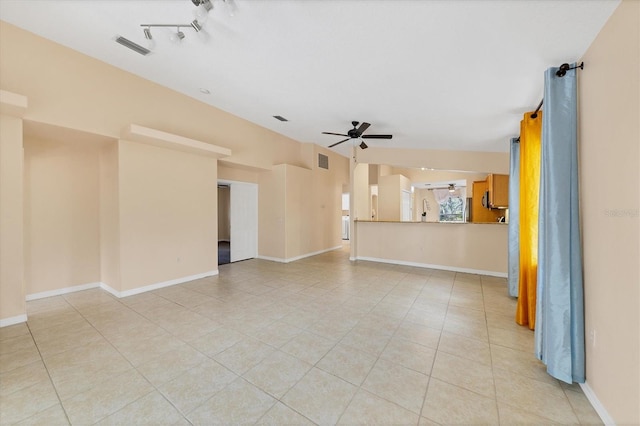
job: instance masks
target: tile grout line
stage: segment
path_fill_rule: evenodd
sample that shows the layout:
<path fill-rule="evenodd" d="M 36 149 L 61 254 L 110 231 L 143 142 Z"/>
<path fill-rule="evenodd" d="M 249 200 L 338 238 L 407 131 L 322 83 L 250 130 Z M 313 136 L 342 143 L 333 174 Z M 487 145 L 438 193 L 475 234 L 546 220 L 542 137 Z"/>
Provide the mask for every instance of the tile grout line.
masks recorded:
<path fill-rule="evenodd" d="M 38 350 L 38 354 L 49 379 L 51 385 L 56 395 L 59 404 L 62 409 L 66 419 L 70 426 L 71 424 L 70 419 L 66 409 L 63 404 L 57 388 L 52 378 L 46 363 L 43 357 L 40 349 L 29 325 L 27 320 L 26 325 L 32 340 L 37 350 Z M 52 407 L 52 406 L 33 414 L 33 415 L 28 417 L 27 419 L 32 417 Z M 19 421 L 27 420 L 23 419 Z M 72 306 L 74 309 L 76 308 Z"/>
<path fill-rule="evenodd" d="M 82 312 L 78 310 L 76 306 L 68 302 L 82 317 L 121 357 L 130 365 L 132 369 L 144 379 L 153 389 L 121 407 L 115 411 L 97 420 L 96 423 L 105 419 L 113 415 L 131 405 L 155 391 L 159 393 L 166 401 L 176 409 L 176 411 L 182 415 L 182 412 L 170 401 L 168 401 L 164 394 L 152 383 L 149 380 L 145 375 L 141 373 L 135 365 L 114 345 L 112 341 L 99 330 L 95 326 L 88 318 L 86 318 Z M 150 321 L 150 320 L 141 314 L 119 300 L 114 298 L 114 300 L 125 308 Z M 183 418 L 191 424 L 191 422 L 183 414 Z M 99 291 L 109 294 L 100 288 Z M 107 379 L 99 383 L 104 383 Z M 123 375 L 127 372 L 124 372 L 120 375 Z"/>
<path fill-rule="evenodd" d="M 428 383 L 423 400 L 422 406 L 420 412 L 420 418 L 430 418 L 425 415 L 424 412 L 427 397 L 433 376 L 432 376 L 439 349 L 439 347 L 444 331 L 444 327 L 449 310 L 451 298 L 455 284 L 455 273 L 451 287 L 449 291 L 449 296 L 447 304 L 447 308 L 444 317 L 442 327 L 439 334 L 435 352 L 431 366 Z"/>

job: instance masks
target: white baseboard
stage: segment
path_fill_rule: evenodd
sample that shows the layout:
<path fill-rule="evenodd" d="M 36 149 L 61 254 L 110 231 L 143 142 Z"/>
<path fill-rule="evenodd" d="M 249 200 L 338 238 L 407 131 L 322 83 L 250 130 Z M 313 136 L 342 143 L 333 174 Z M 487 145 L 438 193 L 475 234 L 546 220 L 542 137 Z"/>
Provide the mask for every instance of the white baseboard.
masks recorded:
<path fill-rule="evenodd" d="M 218 275 L 219 270 L 214 270 L 203 273 L 184 277 L 128 290 L 124 291 L 118 291 L 107 284 L 102 282 L 91 283 L 69 287 L 43 292 L 32 294 L 26 296 L 26 301 L 30 301 L 55 296 L 62 295 L 98 287 L 108 292 L 118 298 L 125 297 L 146 292 L 203 278 L 211 276 Z"/>
<path fill-rule="evenodd" d="M 507 273 L 493 271 L 472 269 L 468 268 L 463 268 L 441 265 L 428 264 L 388 259 L 375 258 L 371 257 L 357 256 L 355 260 L 362 260 L 375 262 L 392 264 L 416 267 L 433 269 L 465 273 L 483 275 L 507 278 Z"/>
<path fill-rule="evenodd" d="M 217 270 L 207 272 L 184 277 L 153 284 L 128 290 L 124 291 L 118 291 L 104 283 L 101 283 L 100 287 L 106 291 L 119 298 L 122 298 L 146 292 L 179 284 L 211 276 L 218 275 L 219 271 Z"/>
<path fill-rule="evenodd" d="M 20 315 L 3 319 L 0 319 L 0 328 L 17 324 L 22 323 L 27 321 L 27 314 L 22 314 L 24 315 Z"/>
<path fill-rule="evenodd" d="M 343 248 L 342 245 L 310 253 L 305 254 L 298 256 L 290 258 L 280 258 L 265 256 L 258 255 L 256 258 L 264 260 L 272 261 L 282 263 L 288 263 L 317 255 L 331 251 L 341 249 Z"/>
<path fill-rule="evenodd" d="M 95 282 L 65 288 L 42 292 L 26 295 L 26 301 L 28 301 L 40 299 L 55 296 L 81 291 L 93 288 L 101 287 L 102 283 L 100 282 Z"/>
<path fill-rule="evenodd" d="M 580 385 L 585 395 L 605 425 L 610 426 L 615 426 L 615 423 L 613 419 L 609 414 L 603 405 L 599 400 L 593 390 L 592 390 L 587 382 L 580 384 Z"/>

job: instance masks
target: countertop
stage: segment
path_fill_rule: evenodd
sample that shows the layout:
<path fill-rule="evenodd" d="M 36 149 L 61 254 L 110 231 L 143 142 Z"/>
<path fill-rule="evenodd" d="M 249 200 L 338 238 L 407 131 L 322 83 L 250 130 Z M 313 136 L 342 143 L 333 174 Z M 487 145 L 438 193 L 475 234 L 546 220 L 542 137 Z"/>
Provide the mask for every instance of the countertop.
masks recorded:
<path fill-rule="evenodd" d="M 356 219 L 355 222 L 370 223 L 399 223 L 406 224 L 411 223 L 416 224 L 420 223 L 431 224 L 458 225 L 509 225 L 505 222 L 441 222 L 429 221 L 425 222 L 421 221 L 401 221 L 381 220 L 377 221 L 367 220 L 362 220 Z"/>

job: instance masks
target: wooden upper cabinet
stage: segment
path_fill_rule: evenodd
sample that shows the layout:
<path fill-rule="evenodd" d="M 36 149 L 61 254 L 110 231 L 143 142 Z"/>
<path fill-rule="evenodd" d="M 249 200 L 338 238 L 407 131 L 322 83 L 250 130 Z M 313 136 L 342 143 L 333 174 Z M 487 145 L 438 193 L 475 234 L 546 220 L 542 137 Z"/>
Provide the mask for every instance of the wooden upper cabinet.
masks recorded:
<path fill-rule="evenodd" d="M 487 179 L 489 195 L 489 204 L 491 208 L 508 208 L 509 196 L 508 190 L 509 188 L 509 176 L 500 174 L 489 174 Z"/>
<path fill-rule="evenodd" d="M 477 223 L 496 222 L 499 216 L 502 216 L 501 211 L 487 208 L 482 205 L 482 199 L 484 195 L 488 190 L 488 181 L 474 181 L 472 189 L 473 193 L 471 211 L 471 221 Z"/>

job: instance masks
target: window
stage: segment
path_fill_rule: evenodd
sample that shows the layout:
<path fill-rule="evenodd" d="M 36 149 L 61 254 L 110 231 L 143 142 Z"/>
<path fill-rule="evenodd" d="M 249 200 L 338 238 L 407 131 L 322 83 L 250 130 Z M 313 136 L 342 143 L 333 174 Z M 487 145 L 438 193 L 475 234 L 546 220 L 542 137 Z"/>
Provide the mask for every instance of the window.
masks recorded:
<path fill-rule="evenodd" d="M 464 222 L 465 212 L 465 204 L 464 199 L 458 196 L 453 196 L 447 198 L 440 206 L 440 211 L 439 220 L 442 222 Z"/>

